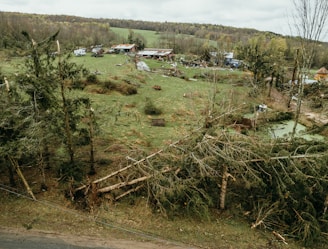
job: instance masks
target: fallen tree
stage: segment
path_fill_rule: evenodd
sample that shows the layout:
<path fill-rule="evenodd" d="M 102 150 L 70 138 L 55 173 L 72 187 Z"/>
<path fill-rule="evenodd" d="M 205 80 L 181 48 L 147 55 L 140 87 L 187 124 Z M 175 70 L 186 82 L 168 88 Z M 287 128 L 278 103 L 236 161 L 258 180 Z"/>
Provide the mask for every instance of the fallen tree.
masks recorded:
<path fill-rule="evenodd" d="M 216 129 L 211 135 L 202 130 L 159 151 L 139 160 L 135 160 L 127 166 L 117 170 L 106 176 L 92 182 L 96 187 L 97 196 L 107 193 L 112 194 L 114 201 L 134 192 L 138 195 L 146 196 L 152 207 L 167 216 L 175 215 L 181 212 L 206 217 L 212 208 L 231 209 L 239 205 L 252 224 L 251 228 L 263 228 L 292 236 L 301 240 L 306 244 L 310 244 L 323 237 L 327 234 L 327 215 L 324 211 L 327 207 L 326 201 L 328 182 L 328 170 L 326 166 L 328 159 L 326 151 L 328 145 L 324 142 L 295 139 L 291 142 L 287 140 L 270 140 L 252 136 L 248 136 L 225 129 Z M 114 176 L 119 176 L 120 182 L 109 184 L 106 180 Z M 74 190 L 83 191 L 88 196 L 88 184 Z"/>

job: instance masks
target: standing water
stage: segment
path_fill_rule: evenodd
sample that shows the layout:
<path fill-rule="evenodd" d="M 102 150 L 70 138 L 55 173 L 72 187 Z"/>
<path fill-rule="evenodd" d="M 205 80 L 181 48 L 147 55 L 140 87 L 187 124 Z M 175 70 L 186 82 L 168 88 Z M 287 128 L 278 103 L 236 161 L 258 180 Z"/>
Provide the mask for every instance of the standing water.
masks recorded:
<path fill-rule="evenodd" d="M 269 132 L 272 138 L 289 138 L 293 131 L 294 123 L 293 119 L 288 121 L 282 122 L 277 124 L 273 124 L 269 129 Z M 307 140 L 323 140 L 324 138 L 323 136 L 316 134 L 307 134 L 306 131 L 307 130 L 305 126 L 301 124 L 297 124 L 296 130 L 295 137 L 298 137 L 303 138 Z"/>

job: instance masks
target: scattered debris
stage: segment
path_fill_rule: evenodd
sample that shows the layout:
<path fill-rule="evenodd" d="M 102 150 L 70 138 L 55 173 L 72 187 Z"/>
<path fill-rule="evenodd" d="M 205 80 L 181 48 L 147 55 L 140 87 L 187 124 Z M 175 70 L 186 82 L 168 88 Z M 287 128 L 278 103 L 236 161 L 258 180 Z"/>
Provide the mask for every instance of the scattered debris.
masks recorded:
<path fill-rule="evenodd" d="M 162 90 L 161 86 L 157 85 L 155 85 L 151 87 L 155 90 Z"/>
<path fill-rule="evenodd" d="M 261 105 L 258 105 L 256 109 L 257 109 L 258 112 L 265 112 L 267 109 L 267 105 L 263 104 L 259 104 Z"/>
<path fill-rule="evenodd" d="M 151 124 L 152 126 L 156 126 L 165 127 L 166 124 L 165 119 L 161 118 L 154 118 L 152 119 L 151 120 Z"/>
<path fill-rule="evenodd" d="M 138 70 L 143 71 L 151 72 L 149 71 L 151 71 L 147 64 L 143 61 L 138 61 L 136 65 Z"/>
<path fill-rule="evenodd" d="M 281 235 L 275 231 L 272 232 L 273 234 L 277 239 L 285 244 L 289 244 L 285 241 L 285 238 Z"/>
<path fill-rule="evenodd" d="M 185 98 L 189 98 L 200 97 L 202 96 L 201 93 L 200 93 L 197 91 L 193 92 L 187 92 L 183 94 L 184 99 Z"/>

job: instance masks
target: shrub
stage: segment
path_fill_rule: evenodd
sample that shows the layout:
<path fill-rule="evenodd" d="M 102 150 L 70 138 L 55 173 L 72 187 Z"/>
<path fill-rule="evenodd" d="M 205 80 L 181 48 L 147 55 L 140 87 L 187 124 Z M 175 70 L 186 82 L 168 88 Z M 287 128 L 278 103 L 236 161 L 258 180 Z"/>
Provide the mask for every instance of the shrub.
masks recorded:
<path fill-rule="evenodd" d="M 103 87 L 106 89 L 111 90 L 115 90 L 116 89 L 116 85 L 113 81 L 109 80 L 104 82 L 103 83 Z"/>
<path fill-rule="evenodd" d="M 81 130 L 80 128 L 77 138 L 76 145 L 80 146 L 89 145 L 90 143 L 90 139 L 89 130 L 84 128 L 82 128 Z"/>
<path fill-rule="evenodd" d="M 152 99 L 146 98 L 146 101 L 144 109 L 144 113 L 148 115 L 158 115 L 162 114 L 162 110 L 154 105 L 154 103 L 150 100 Z"/>
<path fill-rule="evenodd" d="M 64 162 L 59 166 L 58 172 L 60 179 L 65 182 L 66 181 L 73 179 L 76 182 L 82 181 L 82 180 L 84 176 L 84 170 L 83 172 L 84 165 L 83 165 L 80 163 L 74 162 L 76 163 Z"/>
<path fill-rule="evenodd" d="M 137 88 L 134 86 L 126 83 L 122 83 L 118 85 L 117 84 L 116 90 L 125 95 L 130 95 L 137 94 Z"/>
<path fill-rule="evenodd" d="M 89 83 L 94 84 L 98 82 L 97 76 L 94 74 L 90 74 L 89 76 L 88 74 L 86 81 Z"/>
<path fill-rule="evenodd" d="M 277 114 L 276 112 L 276 117 L 272 120 L 269 121 L 282 121 L 289 120 L 293 119 L 294 115 L 294 113 L 292 112 L 278 112 Z"/>
<path fill-rule="evenodd" d="M 77 80 L 73 82 L 71 86 L 72 89 L 82 90 L 84 89 L 86 84 L 85 83 L 85 82 L 81 80 Z"/>

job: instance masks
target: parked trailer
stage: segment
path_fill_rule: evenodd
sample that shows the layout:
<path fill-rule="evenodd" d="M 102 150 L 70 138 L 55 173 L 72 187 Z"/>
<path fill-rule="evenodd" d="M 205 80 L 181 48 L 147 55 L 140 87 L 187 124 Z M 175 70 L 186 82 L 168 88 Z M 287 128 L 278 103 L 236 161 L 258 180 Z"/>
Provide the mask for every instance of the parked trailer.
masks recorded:
<path fill-rule="evenodd" d="M 79 48 L 81 49 L 74 50 L 74 55 L 77 56 L 82 56 L 86 55 L 86 49 L 84 48 Z"/>

